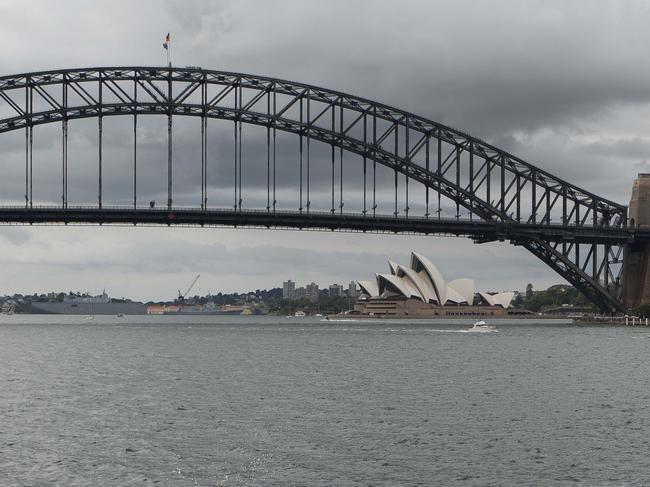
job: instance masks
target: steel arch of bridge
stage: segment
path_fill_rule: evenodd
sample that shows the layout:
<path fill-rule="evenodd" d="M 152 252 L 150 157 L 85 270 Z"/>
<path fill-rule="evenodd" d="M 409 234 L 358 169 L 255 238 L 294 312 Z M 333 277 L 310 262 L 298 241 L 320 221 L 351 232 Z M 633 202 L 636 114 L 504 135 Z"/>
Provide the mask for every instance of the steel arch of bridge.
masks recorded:
<path fill-rule="evenodd" d="M 569 183 L 479 139 L 423 117 L 362 98 L 301 83 L 265 77 L 195 68 L 112 67 L 61 70 L 0 77 L 0 100 L 10 107 L 11 115 L 0 118 L 0 132 L 25 130 L 25 207 L 0 207 L 0 221 L 27 223 L 51 222 L 195 224 L 248 225 L 266 227 L 315 228 L 464 235 L 473 237 L 475 241 L 508 240 L 529 250 L 582 292 L 603 311 L 625 310 L 621 282 L 623 245 L 643 236 L 627 228 L 627 208 Z M 138 116 L 151 114 L 167 116 L 167 207 L 163 210 L 137 207 L 137 153 L 134 145 L 133 208 L 106 207 L 102 200 L 102 118 L 115 115 L 133 115 L 134 142 L 137 138 Z M 67 158 L 68 120 L 96 117 L 98 121 L 98 198 L 96 207 L 69 207 Z M 192 116 L 201 118 L 201 205 L 196 208 L 179 208 L 173 205 L 173 168 L 172 133 L 174 116 Z M 235 179 L 232 210 L 208 208 L 208 185 L 207 120 L 212 118 L 233 121 Z M 33 205 L 33 127 L 57 122 L 62 124 L 61 205 L 55 208 Z M 242 207 L 241 148 L 243 123 L 266 127 L 267 163 L 267 207 L 250 211 Z M 300 183 L 300 202 L 294 213 L 276 210 L 276 131 L 291 133 L 299 137 Z M 312 212 L 310 189 L 310 143 L 313 139 L 331 146 L 331 207 L 329 212 Z M 355 215 L 344 212 L 344 154 L 355 154 L 363 159 L 363 210 Z M 393 170 L 395 194 L 392 215 L 377 214 L 376 164 Z M 410 214 L 409 183 L 420 183 L 425 187 L 424 215 Z M 456 205 L 456 218 L 446 219 L 441 217 L 441 196 Z M 406 198 L 398 202 L 399 178 Z M 461 218 L 461 207 L 468 211 L 469 218 Z M 341 172 L 337 182 L 335 168 L 337 161 Z M 338 202 L 334 187 L 339 186 Z"/>

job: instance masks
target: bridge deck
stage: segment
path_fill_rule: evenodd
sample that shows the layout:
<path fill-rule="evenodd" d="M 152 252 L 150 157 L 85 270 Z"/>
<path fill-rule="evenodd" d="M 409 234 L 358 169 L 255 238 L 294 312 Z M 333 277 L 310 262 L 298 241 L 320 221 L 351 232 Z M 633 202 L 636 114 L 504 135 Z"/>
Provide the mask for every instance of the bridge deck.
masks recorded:
<path fill-rule="evenodd" d="M 64 208 L 55 206 L 27 207 L 0 207 L 0 224 L 99 224 L 219 226 L 372 232 L 415 234 L 469 236 L 481 241 L 541 238 L 548 241 L 560 241 L 584 243 L 623 243 L 633 240 L 650 240 L 650 229 L 632 229 L 616 227 L 602 227 L 538 224 L 479 220 L 412 217 L 397 217 L 390 215 L 369 215 L 346 213 L 218 209 L 212 208 L 204 210 L 197 208 L 139 208 L 114 206 L 92 207 L 77 206 Z"/>

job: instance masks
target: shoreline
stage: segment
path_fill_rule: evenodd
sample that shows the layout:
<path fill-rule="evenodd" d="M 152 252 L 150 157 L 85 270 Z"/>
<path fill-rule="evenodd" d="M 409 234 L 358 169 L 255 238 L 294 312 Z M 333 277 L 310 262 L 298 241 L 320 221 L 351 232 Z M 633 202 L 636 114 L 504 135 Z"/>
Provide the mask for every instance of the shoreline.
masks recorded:
<path fill-rule="evenodd" d="M 482 319 L 513 320 L 519 319 L 528 320 L 571 320 L 576 321 L 574 317 L 543 315 L 503 315 L 487 316 L 478 314 L 473 316 L 436 315 L 430 316 L 402 315 L 392 315 L 342 314 L 335 314 L 333 315 L 326 315 L 323 319 L 330 320 L 422 320 L 465 320 Z"/>

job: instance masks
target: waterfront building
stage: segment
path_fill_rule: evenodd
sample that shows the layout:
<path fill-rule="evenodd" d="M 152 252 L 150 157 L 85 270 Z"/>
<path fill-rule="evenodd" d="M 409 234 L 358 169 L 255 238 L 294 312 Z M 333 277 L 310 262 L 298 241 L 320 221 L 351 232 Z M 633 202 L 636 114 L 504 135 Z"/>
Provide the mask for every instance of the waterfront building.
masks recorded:
<path fill-rule="evenodd" d="M 329 296 L 332 297 L 339 297 L 343 296 L 343 286 L 339 284 L 334 283 L 329 286 Z"/>
<path fill-rule="evenodd" d="M 378 316 L 412 316 L 416 317 L 451 316 L 503 316 L 509 314 L 508 309 L 514 296 L 514 292 L 493 293 L 481 292 L 476 295 L 474 281 L 470 279 L 457 279 L 447 282 L 441 273 L 430 260 L 420 254 L 412 252 L 410 266 L 404 266 L 389 260 L 389 273 L 377 273 L 374 280 L 357 281 L 362 294 L 355 305 L 355 313 Z"/>
<path fill-rule="evenodd" d="M 294 293 L 295 295 L 295 282 L 289 280 L 284 282 L 283 283 L 283 299 L 286 300 L 294 300 L 295 298 Z"/>

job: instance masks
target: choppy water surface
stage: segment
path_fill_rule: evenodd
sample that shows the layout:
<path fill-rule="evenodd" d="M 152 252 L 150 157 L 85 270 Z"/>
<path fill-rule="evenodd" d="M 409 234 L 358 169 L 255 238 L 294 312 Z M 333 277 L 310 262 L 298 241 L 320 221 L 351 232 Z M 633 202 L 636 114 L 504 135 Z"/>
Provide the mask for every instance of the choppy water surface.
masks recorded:
<path fill-rule="evenodd" d="M 298 485 L 443 485 L 447 486 L 524 485 L 649 485 L 648 463 L 650 423 L 649 352 L 650 328 L 581 327 L 547 323 L 498 323 L 499 333 L 464 333 L 470 322 L 321 322 L 316 320 L 238 317 L 187 318 L 157 317 L 100 317 L 88 322 L 81 317 L 1 317 L 0 323 L 0 486 L 114 486 L 145 485 L 183 486 Z"/>

